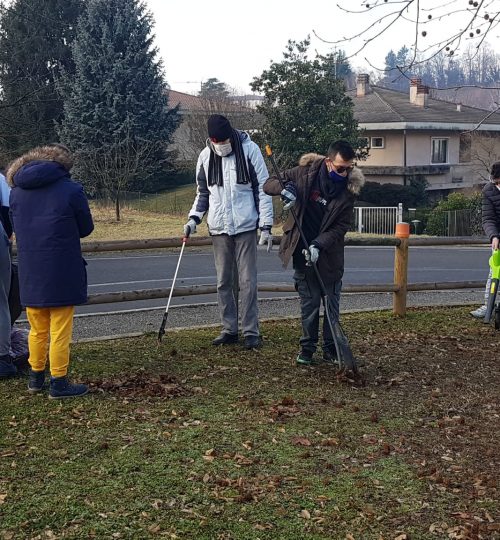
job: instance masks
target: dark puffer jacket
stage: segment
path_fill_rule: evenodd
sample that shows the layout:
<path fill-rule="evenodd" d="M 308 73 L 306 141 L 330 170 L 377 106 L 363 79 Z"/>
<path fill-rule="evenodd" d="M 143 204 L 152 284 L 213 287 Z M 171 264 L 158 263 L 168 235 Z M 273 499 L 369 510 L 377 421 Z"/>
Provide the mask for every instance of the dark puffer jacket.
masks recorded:
<path fill-rule="evenodd" d="M 337 281 L 341 279 L 344 271 L 344 238 L 352 219 L 355 198 L 359 193 L 365 181 L 364 177 L 360 169 L 355 168 L 349 176 L 346 189 L 330 203 L 321 223 L 319 234 L 316 239 L 321 246 L 321 255 L 318 261 L 318 268 L 323 279 Z M 301 156 L 298 166 L 284 172 L 285 183 L 293 180 L 297 190 L 297 200 L 294 208 L 300 224 L 302 225 L 306 206 L 310 198 L 311 190 L 315 179 L 318 175 L 326 157 L 312 153 Z M 279 254 L 285 268 L 289 264 L 300 240 L 300 235 L 291 212 L 283 227 L 283 234 Z M 270 195 L 279 195 L 282 189 L 277 177 L 272 177 L 264 184 L 264 191 Z"/>
<path fill-rule="evenodd" d="M 500 189 L 493 183 L 489 183 L 482 189 L 482 222 L 483 228 L 490 242 L 496 237 L 500 238 Z"/>
<path fill-rule="evenodd" d="M 21 304 L 28 307 L 50 307 L 78 305 L 87 302 L 87 286 L 86 263 L 81 254 L 80 238 L 87 236 L 93 231 L 93 223 L 87 200 L 80 184 L 72 181 L 69 171 L 71 167 L 71 155 L 57 147 L 46 146 L 34 149 L 13 162 L 6 175 L 12 186 L 10 205 L 17 245 Z"/>

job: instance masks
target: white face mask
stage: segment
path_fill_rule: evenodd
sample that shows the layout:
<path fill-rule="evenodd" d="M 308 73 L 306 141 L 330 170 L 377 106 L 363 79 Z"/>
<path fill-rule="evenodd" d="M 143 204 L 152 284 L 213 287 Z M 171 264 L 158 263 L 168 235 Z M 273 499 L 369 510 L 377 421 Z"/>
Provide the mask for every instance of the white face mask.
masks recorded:
<path fill-rule="evenodd" d="M 232 153 L 232 147 L 230 142 L 223 144 L 217 144 L 213 143 L 214 152 L 218 155 L 222 157 L 225 157 Z"/>

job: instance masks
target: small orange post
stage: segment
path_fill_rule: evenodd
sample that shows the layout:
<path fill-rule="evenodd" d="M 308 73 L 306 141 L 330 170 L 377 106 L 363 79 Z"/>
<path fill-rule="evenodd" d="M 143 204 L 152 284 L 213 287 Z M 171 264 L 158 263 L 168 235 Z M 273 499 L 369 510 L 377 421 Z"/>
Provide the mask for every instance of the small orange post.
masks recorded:
<path fill-rule="evenodd" d="M 395 236 L 400 239 L 400 245 L 395 248 L 394 275 L 394 285 L 399 289 L 393 295 L 393 313 L 398 316 L 404 317 L 406 313 L 408 273 L 408 251 L 410 231 L 410 227 L 408 223 L 401 222 L 396 224 L 396 231 Z"/>

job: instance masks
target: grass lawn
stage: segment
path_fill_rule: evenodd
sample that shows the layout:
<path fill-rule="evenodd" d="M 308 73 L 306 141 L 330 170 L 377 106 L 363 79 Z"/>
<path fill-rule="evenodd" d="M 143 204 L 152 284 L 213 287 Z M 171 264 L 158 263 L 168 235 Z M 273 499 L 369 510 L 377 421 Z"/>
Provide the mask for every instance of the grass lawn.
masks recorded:
<path fill-rule="evenodd" d="M 182 230 L 195 197 L 196 187 L 194 183 L 163 193 L 152 195 L 144 195 L 140 201 L 125 201 L 122 206 L 120 223 L 116 221 L 114 207 L 104 207 L 94 201 L 90 202 L 95 225 L 94 232 L 83 242 L 175 237 L 182 235 Z M 274 197 L 275 215 L 280 224 L 275 227 L 276 234 L 281 234 L 281 204 L 278 198 Z M 205 219 L 198 229 L 198 233 L 204 236 L 209 235 Z"/>
<path fill-rule="evenodd" d="M 125 206 L 121 213 L 121 220 L 117 223 L 113 208 L 100 208 L 91 203 L 91 209 L 94 221 L 95 228 L 92 234 L 82 241 L 87 242 L 114 240 L 126 240 L 177 237 L 182 237 L 183 226 L 187 220 L 187 212 L 185 215 L 165 214 L 140 210 Z M 206 226 L 204 222 L 197 228 L 200 235 L 209 235 Z"/>
<path fill-rule="evenodd" d="M 412 310 L 406 320 L 396 319 L 388 312 L 346 315 L 343 320 L 357 355 L 364 360 L 365 385 L 353 385 L 327 368 L 297 368 L 293 363 L 299 335 L 297 320 L 263 324 L 265 347 L 260 351 L 243 351 L 238 345 L 215 349 L 209 344 L 215 330 L 169 331 L 161 348 L 156 347 L 155 336 L 73 346 L 73 378 L 91 383 L 93 392 L 83 399 L 58 403 L 41 396 L 27 396 L 25 380 L 0 381 L 0 539 L 106 538 L 259 539 L 332 539 L 361 540 L 492 539 L 500 537 L 498 494 L 499 373 L 498 366 L 500 333 L 471 319 L 466 308 Z"/>

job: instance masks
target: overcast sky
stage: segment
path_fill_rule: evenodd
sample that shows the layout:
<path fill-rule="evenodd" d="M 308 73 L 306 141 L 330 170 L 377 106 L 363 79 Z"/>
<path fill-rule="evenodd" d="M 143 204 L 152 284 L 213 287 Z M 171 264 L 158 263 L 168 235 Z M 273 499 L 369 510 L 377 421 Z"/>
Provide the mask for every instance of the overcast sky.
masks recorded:
<path fill-rule="evenodd" d="M 288 39 L 302 40 L 314 30 L 325 39 L 333 40 L 352 35 L 375 20 L 375 11 L 358 15 L 346 15 L 337 8 L 337 0 L 232 0 L 145 0 L 156 21 L 155 31 L 157 44 L 164 62 L 167 79 L 172 89 L 192 93 L 198 91 L 202 80 L 214 77 L 245 92 L 250 92 L 249 85 L 253 77 L 261 74 L 269 65 L 271 60 L 279 61 Z M 411 47 L 414 37 L 414 30 L 410 25 L 399 24 L 385 38 L 374 41 L 366 50 L 350 61 L 355 68 L 370 69 L 364 57 L 377 67 L 383 67 L 385 55 L 391 48 L 396 51 L 405 44 Z M 428 40 L 438 34 L 442 35 L 443 30 L 460 24 L 448 17 L 428 27 Z M 312 36 L 312 47 L 322 53 L 332 48 Z M 353 9 L 361 9 L 359 0 L 339 0 L 344 6 L 348 5 Z M 489 40 L 492 46 L 500 53 L 498 30 Z M 421 0 L 421 5 L 427 7 L 445 3 L 438 0 Z M 360 44 L 341 46 L 351 55 Z M 463 23 L 465 16 L 459 14 Z"/>

